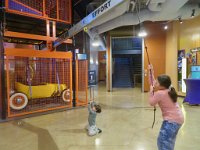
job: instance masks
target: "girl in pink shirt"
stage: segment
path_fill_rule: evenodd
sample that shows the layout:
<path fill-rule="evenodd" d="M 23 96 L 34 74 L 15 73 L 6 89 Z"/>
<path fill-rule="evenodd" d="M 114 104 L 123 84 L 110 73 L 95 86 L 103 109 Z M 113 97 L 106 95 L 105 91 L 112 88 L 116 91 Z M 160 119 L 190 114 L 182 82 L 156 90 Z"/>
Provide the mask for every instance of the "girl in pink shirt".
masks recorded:
<path fill-rule="evenodd" d="M 161 75 L 154 81 L 154 85 L 150 87 L 150 92 L 149 101 L 150 105 L 154 106 L 158 104 L 162 112 L 163 120 L 164 120 L 161 127 L 159 135 L 157 141 L 157 145 L 159 150 L 174 150 L 175 143 L 176 139 L 176 136 L 180 128 L 184 121 L 183 113 L 182 112 L 177 102 L 177 94 L 175 90 L 171 85 L 171 80 L 169 76 L 165 75 Z"/>

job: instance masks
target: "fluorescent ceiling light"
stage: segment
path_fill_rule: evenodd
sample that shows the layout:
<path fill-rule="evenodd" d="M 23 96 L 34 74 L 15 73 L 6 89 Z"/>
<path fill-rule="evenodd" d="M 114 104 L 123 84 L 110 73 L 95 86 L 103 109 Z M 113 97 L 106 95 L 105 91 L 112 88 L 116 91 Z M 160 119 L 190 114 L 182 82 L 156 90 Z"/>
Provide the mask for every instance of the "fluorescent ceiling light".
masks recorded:
<path fill-rule="evenodd" d="M 147 36 L 147 32 L 145 30 L 141 30 L 138 34 L 139 37 L 146 37 Z"/>
<path fill-rule="evenodd" d="M 165 25 L 164 28 L 166 31 L 168 29 L 168 25 Z"/>
<path fill-rule="evenodd" d="M 100 42 L 98 41 L 93 41 L 92 44 L 92 46 L 96 47 L 100 46 Z"/>

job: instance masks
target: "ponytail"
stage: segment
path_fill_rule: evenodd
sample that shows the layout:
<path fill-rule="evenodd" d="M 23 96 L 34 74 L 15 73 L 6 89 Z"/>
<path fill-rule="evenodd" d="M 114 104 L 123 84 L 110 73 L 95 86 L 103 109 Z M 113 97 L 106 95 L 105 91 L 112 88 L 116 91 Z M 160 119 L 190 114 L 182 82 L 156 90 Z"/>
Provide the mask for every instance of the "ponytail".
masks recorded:
<path fill-rule="evenodd" d="M 167 75 L 161 75 L 157 77 L 159 84 L 167 89 L 169 89 L 168 95 L 169 95 L 171 99 L 175 104 L 177 102 L 177 98 L 178 96 L 174 87 L 172 87 L 171 82 L 171 80 L 169 76 Z"/>
<path fill-rule="evenodd" d="M 177 98 L 178 96 L 176 91 L 174 87 L 170 87 L 170 91 L 168 93 L 173 102 L 176 103 L 177 102 Z"/>

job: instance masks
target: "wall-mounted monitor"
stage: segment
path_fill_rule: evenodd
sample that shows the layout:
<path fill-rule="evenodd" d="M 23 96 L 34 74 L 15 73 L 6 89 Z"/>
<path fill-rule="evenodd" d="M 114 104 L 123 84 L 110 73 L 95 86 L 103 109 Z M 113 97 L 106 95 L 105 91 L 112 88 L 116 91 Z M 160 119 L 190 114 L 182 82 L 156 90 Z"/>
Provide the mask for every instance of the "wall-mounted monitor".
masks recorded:
<path fill-rule="evenodd" d="M 194 79 L 200 79 L 200 66 L 191 66 L 191 78 Z"/>
<path fill-rule="evenodd" d="M 76 56 L 77 59 L 80 60 L 87 60 L 87 54 L 79 54 L 79 52 Z"/>

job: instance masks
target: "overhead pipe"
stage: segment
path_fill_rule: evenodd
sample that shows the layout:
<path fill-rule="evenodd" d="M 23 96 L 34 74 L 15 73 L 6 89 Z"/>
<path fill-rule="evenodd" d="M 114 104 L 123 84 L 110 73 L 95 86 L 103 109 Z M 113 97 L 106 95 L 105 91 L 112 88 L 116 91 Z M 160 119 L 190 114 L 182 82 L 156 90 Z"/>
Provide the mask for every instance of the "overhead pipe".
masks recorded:
<path fill-rule="evenodd" d="M 148 5 L 148 9 L 152 11 L 161 11 L 162 9 L 162 4 L 166 2 L 166 0 L 150 0 L 149 4 Z"/>
<path fill-rule="evenodd" d="M 179 16 L 181 16 L 182 19 L 187 19 L 191 17 L 191 13 L 194 8 L 196 10 L 195 14 L 197 15 L 200 14 L 200 10 L 198 6 L 193 4 L 189 4 L 185 5 L 185 3 L 189 0 L 178 0 L 175 2 L 173 1 L 175 0 L 168 0 L 167 2 L 163 4 L 163 9 L 159 12 L 151 11 L 148 9 L 147 9 L 140 11 L 140 18 L 141 22 L 148 21 L 160 21 L 173 20 L 177 18 Z M 131 13 L 127 13 L 123 15 L 109 21 L 101 25 L 94 28 L 90 29 L 90 35 L 95 36 L 98 34 L 100 34 L 111 30 L 122 26 L 136 25 L 139 24 L 138 18 L 136 14 Z M 171 9 L 174 12 L 168 12 L 170 11 L 170 8 L 177 4 L 173 4 L 176 3 L 180 4 L 177 7 L 179 8 L 175 8 Z"/>
<path fill-rule="evenodd" d="M 92 22 L 92 23 L 87 26 L 90 29 L 94 27 L 102 24 L 110 20 L 122 15 L 126 12 L 128 11 L 130 3 L 130 0 L 123 0 L 123 2 L 119 5 L 118 5 L 107 13 L 108 14 L 103 15 L 97 19 Z"/>

